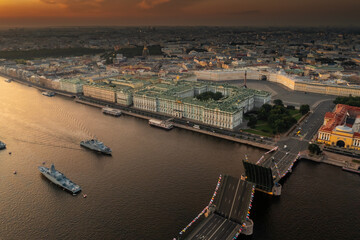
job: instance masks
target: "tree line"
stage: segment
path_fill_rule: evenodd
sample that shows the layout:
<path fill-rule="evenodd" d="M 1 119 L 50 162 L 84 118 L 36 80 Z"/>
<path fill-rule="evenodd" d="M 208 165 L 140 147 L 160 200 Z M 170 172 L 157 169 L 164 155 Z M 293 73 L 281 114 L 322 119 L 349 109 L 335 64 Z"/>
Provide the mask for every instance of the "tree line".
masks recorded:
<path fill-rule="evenodd" d="M 294 125 L 297 121 L 291 114 L 290 110 L 295 110 L 295 106 L 289 106 L 285 107 L 281 99 L 274 100 L 274 105 L 264 104 L 259 110 L 256 117 L 251 115 L 249 119 L 248 126 L 254 128 L 256 125 L 258 120 L 266 121 L 273 130 L 273 134 L 282 133 L 287 131 L 290 127 Z M 299 112 L 304 116 L 310 109 L 309 105 L 301 105 Z"/>
<path fill-rule="evenodd" d="M 336 99 L 334 101 L 335 104 L 343 104 L 347 105 L 352 106 L 360 107 L 360 97 L 356 97 L 350 96 L 348 97 L 336 97 Z"/>
<path fill-rule="evenodd" d="M 57 48 L 53 49 L 48 49 L 26 50 L 22 50 L 4 51 L 0 51 L 0 58 L 9 59 L 21 59 L 30 60 L 39 58 L 58 57 L 78 56 L 87 55 L 92 55 L 100 53 L 102 53 L 106 50 L 102 49 L 82 48 Z"/>
<path fill-rule="evenodd" d="M 202 101 L 209 101 L 207 100 L 212 99 L 216 101 L 222 98 L 223 96 L 224 95 L 220 92 L 216 92 L 216 93 L 209 91 L 205 92 L 204 92 L 196 96 L 196 98 Z"/>

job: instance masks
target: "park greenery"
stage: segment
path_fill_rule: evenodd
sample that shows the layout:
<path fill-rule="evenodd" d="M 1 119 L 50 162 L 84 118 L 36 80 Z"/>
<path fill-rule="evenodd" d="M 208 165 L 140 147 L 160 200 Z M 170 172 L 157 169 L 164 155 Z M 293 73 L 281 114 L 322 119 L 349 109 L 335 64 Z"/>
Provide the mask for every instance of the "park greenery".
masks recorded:
<path fill-rule="evenodd" d="M 4 51 L 0 51 L 0 58 L 8 59 L 15 60 L 13 59 L 17 59 L 20 61 L 52 57 L 63 57 L 74 56 L 91 55 L 95 54 L 102 53 L 106 50 L 102 49 L 82 48 L 56 48 L 54 49 L 49 49 L 27 50 L 20 50 Z"/>
<path fill-rule="evenodd" d="M 294 106 L 289 105 L 285 107 L 281 99 L 277 99 L 273 101 L 274 105 L 265 104 L 256 112 L 252 112 L 245 115 L 248 120 L 248 126 L 253 129 L 245 130 L 248 132 L 254 133 L 267 136 L 271 136 L 275 134 L 283 133 L 289 130 L 293 125 L 297 123 L 297 120 L 301 118 L 300 110 L 296 110 Z"/>
<path fill-rule="evenodd" d="M 196 96 L 196 98 L 202 101 L 207 101 L 211 99 L 216 101 L 222 98 L 223 96 L 224 95 L 220 92 L 212 93 L 214 92 L 208 91 L 206 92 L 204 92 Z"/>
<path fill-rule="evenodd" d="M 116 54 L 123 54 L 123 56 L 128 58 L 132 58 L 136 56 L 142 56 L 143 52 L 144 46 L 136 46 L 134 47 L 122 48 L 118 50 L 108 52 L 102 55 L 102 58 L 105 59 L 107 64 L 111 64 L 116 56 Z M 149 55 L 163 55 L 162 51 L 161 50 L 161 46 L 159 45 L 153 45 L 147 47 L 149 51 Z"/>
<path fill-rule="evenodd" d="M 303 115 L 307 114 L 310 110 L 310 106 L 306 104 L 305 105 L 301 105 L 300 108 L 300 110 L 299 110 L 302 115 Z"/>
<path fill-rule="evenodd" d="M 316 144 L 309 144 L 308 147 L 309 152 L 312 154 L 314 154 L 318 155 L 322 152 L 321 151 L 320 147 Z"/>
<path fill-rule="evenodd" d="M 360 107 L 360 97 L 356 97 L 350 96 L 348 97 L 337 97 L 334 101 L 335 104 L 343 104 L 353 106 Z"/>

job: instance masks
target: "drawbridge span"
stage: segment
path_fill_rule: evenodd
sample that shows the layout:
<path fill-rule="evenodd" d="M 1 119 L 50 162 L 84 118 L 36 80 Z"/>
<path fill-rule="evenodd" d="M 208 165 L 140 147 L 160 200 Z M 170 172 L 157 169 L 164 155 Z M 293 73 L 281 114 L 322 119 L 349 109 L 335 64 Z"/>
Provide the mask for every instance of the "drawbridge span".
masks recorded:
<path fill-rule="evenodd" d="M 178 239 L 197 240 L 211 239 L 212 240 L 227 240 L 236 239 L 241 232 L 246 233 L 250 231 L 252 234 L 252 222 L 249 217 L 254 191 L 254 184 L 231 176 L 225 175 L 224 177 L 220 177 L 217 188 L 212 199 L 207 207 L 203 210 L 203 214 L 199 214 L 188 226 L 180 232 Z"/>

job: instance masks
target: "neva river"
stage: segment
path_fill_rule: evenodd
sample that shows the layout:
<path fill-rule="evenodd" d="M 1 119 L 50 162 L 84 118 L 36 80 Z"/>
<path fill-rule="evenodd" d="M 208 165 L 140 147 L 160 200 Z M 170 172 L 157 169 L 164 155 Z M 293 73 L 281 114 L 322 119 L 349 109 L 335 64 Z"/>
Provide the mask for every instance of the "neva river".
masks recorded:
<path fill-rule="evenodd" d="M 43 96 L 38 90 L 16 83 L 7 83 L 0 77 L 0 139 L 7 144 L 7 149 L 0 152 L 0 239 L 147 239 L 162 240 L 171 239 L 197 215 L 209 202 L 220 173 L 225 173 L 238 177 L 243 173 L 242 160 L 245 154 L 254 162 L 265 152 L 251 147 L 179 129 L 168 131 L 151 127 L 143 120 L 125 116 L 119 118 L 103 115 L 99 109 L 75 103 L 70 99 L 58 96 L 51 98 Z M 251 239 L 360 239 L 360 176 L 345 172 L 338 168 L 304 161 L 297 164 L 293 172 L 285 182 L 281 198 L 276 198 L 256 193 L 251 217 L 255 223 L 254 234 Z M 37 168 L 44 162 L 47 167 L 53 162 L 56 168 L 82 187 L 83 193 L 89 196 L 84 199 L 81 195 L 73 196 L 51 183 L 41 175 Z M 79 141 L 96 137 L 113 149 L 113 157 L 105 156 L 80 148 Z"/>

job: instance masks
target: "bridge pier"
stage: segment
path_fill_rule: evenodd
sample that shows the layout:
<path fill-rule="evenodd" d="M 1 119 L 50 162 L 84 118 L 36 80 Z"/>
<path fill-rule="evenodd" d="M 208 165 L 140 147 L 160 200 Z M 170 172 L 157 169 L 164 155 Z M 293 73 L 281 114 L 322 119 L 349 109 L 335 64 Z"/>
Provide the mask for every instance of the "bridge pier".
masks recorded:
<path fill-rule="evenodd" d="M 276 182 L 272 189 L 273 195 L 275 196 L 279 196 L 281 195 L 281 191 L 282 187 L 281 184 L 277 183 Z"/>
<path fill-rule="evenodd" d="M 246 226 L 243 226 L 241 234 L 247 235 L 248 236 L 253 234 L 253 231 L 254 223 L 250 218 L 246 220 L 244 224 Z"/>

